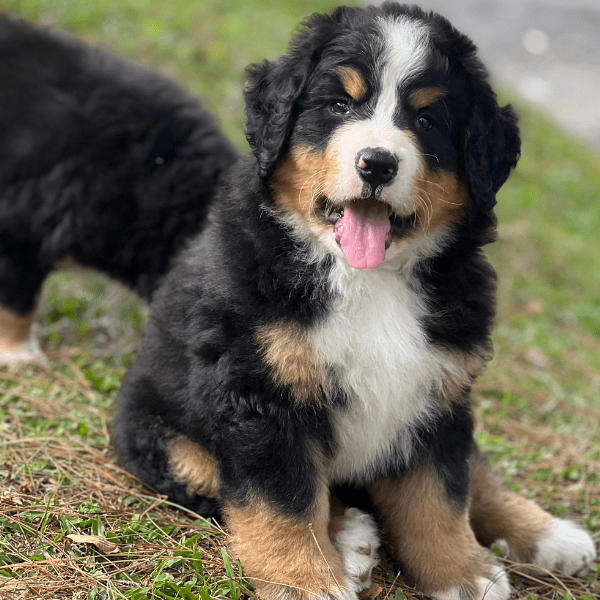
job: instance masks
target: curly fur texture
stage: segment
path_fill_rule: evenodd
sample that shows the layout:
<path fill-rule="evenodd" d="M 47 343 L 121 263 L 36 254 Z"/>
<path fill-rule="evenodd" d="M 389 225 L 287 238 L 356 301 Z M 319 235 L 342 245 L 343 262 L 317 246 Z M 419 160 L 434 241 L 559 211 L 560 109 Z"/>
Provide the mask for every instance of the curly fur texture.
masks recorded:
<path fill-rule="evenodd" d="M 355 587 L 335 538 L 334 498 L 374 511 L 393 554 L 419 589 L 438 598 L 506 600 L 509 593 L 507 576 L 484 545 L 503 538 L 516 553 L 534 558 L 553 521 L 547 512 L 499 487 L 475 446 L 469 393 L 487 360 L 494 309 L 495 275 L 481 248 L 495 238 L 494 197 L 518 159 L 520 148 L 516 117 L 510 107 L 500 108 L 472 43 L 440 16 L 390 2 L 379 8 L 343 8 L 307 19 L 285 57 L 248 68 L 245 94 L 247 135 L 252 151 L 232 171 L 211 209 L 207 226 L 175 263 L 153 301 L 146 344 L 124 378 L 111 434 L 122 464 L 146 483 L 178 502 L 206 514 L 222 514 L 233 534 L 236 552 L 264 598 L 356 598 Z M 337 234 L 340 221 L 357 240 L 348 242 L 359 253 L 363 239 L 372 237 L 385 258 L 378 268 L 353 268 Z M 371 556 L 369 540 L 352 539 L 353 551 Z"/>
<path fill-rule="evenodd" d="M 32 312 L 44 278 L 65 257 L 81 265 L 95 268 L 122 282 L 148 300 L 173 257 L 189 236 L 200 228 L 222 174 L 239 158 L 236 151 L 220 130 L 213 116 L 176 84 L 139 66 L 67 37 L 0 14 L 0 203 L 0 307 L 19 317 Z"/>

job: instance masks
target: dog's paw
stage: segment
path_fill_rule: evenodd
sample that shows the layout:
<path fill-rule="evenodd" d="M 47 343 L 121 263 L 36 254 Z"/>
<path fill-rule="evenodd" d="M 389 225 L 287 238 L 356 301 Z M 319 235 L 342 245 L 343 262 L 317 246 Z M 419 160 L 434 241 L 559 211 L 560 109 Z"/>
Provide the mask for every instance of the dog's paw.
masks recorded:
<path fill-rule="evenodd" d="M 20 345 L 15 346 L 8 348 L 4 348 L 0 347 L 0 366 L 8 366 L 28 364 L 37 364 L 41 366 L 48 366 L 48 360 L 42 351 L 36 336 L 32 334 L 29 340 Z"/>
<path fill-rule="evenodd" d="M 503 567 L 499 565 L 493 565 L 490 570 L 489 577 L 480 578 L 478 582 L 478 598 L 485 600 L 506 600 L 510 597 L 511 590 L 508 577 Z"/>
<path fill-rule="evenodd" d="M 471 587 L 456 587 L 440 592 L 431 595 L 437 600 L 508 600 L 511 592 L 509 581 L 504 568 L 499 565 L 492 565 L 488 577 L 480 577 L 477 582 L 475 589 Z"/>
<path fill-rule="evenodd" d="M 355 508 L 347 508 L 341 520 L 334 542 L 342 553 L 344 558 L 346 572 L 351 588 L 357 593 L 370 587 L 372 570 L 378 562 L 377 553 L 380 543 L 377 528 L 373 518 L 369 515 Z"/>
<path fill-rule="evenodd" d="M 555 518 L 552 523 L 552 527 L 550 533 L 539 541 L 537 550 L 532 560 L 533 564 L 549 570 L 557 569 L 568 575 L 583 575 L 595 568 L 596 551 L 593 539 L 584 529 L 575 523 L 567 520 Z"/>

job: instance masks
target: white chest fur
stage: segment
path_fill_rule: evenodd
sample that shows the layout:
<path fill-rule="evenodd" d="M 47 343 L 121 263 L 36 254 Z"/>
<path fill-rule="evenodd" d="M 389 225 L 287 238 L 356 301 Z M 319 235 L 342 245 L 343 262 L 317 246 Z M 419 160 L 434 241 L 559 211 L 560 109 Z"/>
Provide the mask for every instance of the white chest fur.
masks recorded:
<path fill-rule="evenodd" d="M 417 294 L 397 272 L 384 266 L 375 271 L 356 271 L 341 265 L 336 268 L 333 286 L 340 295 L 335 312 L 326 322 L 311 330 L 311 339 L 316 349 L 325 359 L 333 379 L 348 393 L 348 406 L 335 411 L 333 421 L 338 451 L 331 467 L 330 477 L 334 481 L 361 479 L 391 460 L 405 462 L 412 451 L 411 426 L 429 418 L 437 411 L 430 391 L 439 388 L 448 359 L 429 344 L 419 319 L 425 309 Z"/>

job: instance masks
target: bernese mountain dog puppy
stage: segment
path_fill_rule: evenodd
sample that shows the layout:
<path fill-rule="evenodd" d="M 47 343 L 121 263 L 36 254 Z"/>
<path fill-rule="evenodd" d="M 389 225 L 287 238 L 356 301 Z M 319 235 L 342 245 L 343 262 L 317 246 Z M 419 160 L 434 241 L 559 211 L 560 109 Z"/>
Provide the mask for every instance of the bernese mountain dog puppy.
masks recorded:
<path fill-rule="evenodd" d="M 124 467 L 175 502 L 206 515 L 220 513 L 232 533 L 234 549 L 262 598 L 353 598 L 368 585 L 378 543 L 376 524 L 407 578 L 424 592 L 440 600 L 504 600 L 511 594 L 507 576 L 487 547 L 497 540 L 510 558 L 576 574 L 591 569 L 596 552 L 590 535 L 573 523 L 556 518 L 504 488 L 494 478 L 475 445 L 469 391 L 490 353 L 490 330 L 494 313 L 495 275 L 481 249 L 495 237 L 494 197 L 518 159 L 521 144 L 512 107 L 499 107 L 473 43 L 439 15 L 389 2 L 380 7 L 340 8 L 329 15 L 313 15 L 292 42 L 288 55 L 247 69 L 247 137 L 253 152 L 235 167 L 211 209 L 202 232 L 176 262 L 154 299 L 145 346 L 124 377 L 113 427 L 113 441 Z M 370 505 L 375 521 L 358 509 Z"/>
<path fill-rule="evenodd" d="M 222 133 L 212 115 L 172 81 L 100 50 L 0 14 L 0 363 L 34 359 L 41 352 L 30 330 L 43 280 L 54 268 L 67 262 L 95 268 L 136 290 L 148 300 L 176 251 L 199 228 L 222 174 L 238 159 L 238 153 Z"/>

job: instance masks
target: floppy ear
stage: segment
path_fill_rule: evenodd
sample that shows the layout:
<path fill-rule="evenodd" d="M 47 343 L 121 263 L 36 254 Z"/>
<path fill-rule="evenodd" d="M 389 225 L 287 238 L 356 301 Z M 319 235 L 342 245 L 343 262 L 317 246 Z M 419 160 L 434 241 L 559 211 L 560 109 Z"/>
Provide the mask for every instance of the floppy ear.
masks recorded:
<path fill-rule="evenodd" d="M 252 65 L 246 69 L 247 85 L 244 91 L 246 106 L 246 137 L 258 163 L 260 175 L 264 177 L 271 173 L 292 128 L 298 109 L 296 102 L 303 89 L 311 69 L 310 60 L 294 62 L 290 56 L 284 56 L 277 62 L 266 61 L 259 65 Z"/>
<path fill-rule="evenodd" d="M 275 62 L 266 61 L 261 64 L 249 66 L 246 70 L 247 85 L 244 91 L 244 97 L 246 105 L 246 137 L 257 160 L 260 174 L 264 178 L 272 172 L 293 127 L 296 118 L 302 109 L 297 101 L 304 91 L 308 79 L 320 59 L 324 49 L 339 33 L 341 24 L 348 15 L 353 15 L 353 8 L 339 7 L 330 15 L 315 14 L 300 24 L 304 27 L 290 44 L 290 52 Z"/>
<path fill-rule="evenodd" d="M 515 167 L 520 156 L 520 139 L 516 114 L 510 105 L 499 107 L 495 94 L 484 85 L 484 89 L 477 90 L 474 109 L 465 138 L 465 166 L 467 179 L 472 197 L 478 207 L 484 211 L 491 210 L 496 203 L 496 194 L 508 177 L 511 171 Z"/>

